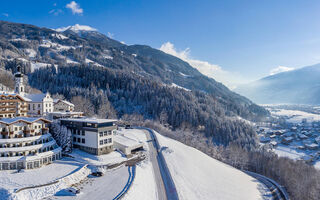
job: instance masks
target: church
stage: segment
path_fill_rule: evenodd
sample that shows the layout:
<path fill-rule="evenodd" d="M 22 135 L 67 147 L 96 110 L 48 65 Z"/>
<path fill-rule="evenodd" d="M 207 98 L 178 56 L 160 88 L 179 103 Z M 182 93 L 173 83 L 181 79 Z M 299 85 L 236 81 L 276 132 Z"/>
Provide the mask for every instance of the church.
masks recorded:
<path fill-rule="evenodd" d="M 7 118 L 32 116 L 36 117 L 37 116 L 44 116 L 54 111 L 54 102 L 49 93 L 30 94 L 26 93 L 26 88 L 24 82 L 24 75 L 21 71 L 21 66 L 17 66 L 17 71 L 14 75 L 15 81 L 15 85 L 14 92 L 4 92 L 0 93 L 0 118 Z"/>

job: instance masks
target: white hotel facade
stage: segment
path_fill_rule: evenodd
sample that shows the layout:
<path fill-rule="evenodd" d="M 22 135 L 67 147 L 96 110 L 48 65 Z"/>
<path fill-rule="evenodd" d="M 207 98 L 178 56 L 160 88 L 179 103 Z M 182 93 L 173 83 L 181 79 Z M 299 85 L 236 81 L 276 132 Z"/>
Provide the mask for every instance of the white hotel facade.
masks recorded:
<path fill-rule="evenodd" d="M 0 119 L 0 170 L 19 169 L 31 169 L 40 167 L 53 161 L 61 158 L 61 149 L 56 143 L 49 132 L 47 126 L 50 121 L 42 118 L 37 118 L 20 117 L 16 118 L 10 118 Z"/>

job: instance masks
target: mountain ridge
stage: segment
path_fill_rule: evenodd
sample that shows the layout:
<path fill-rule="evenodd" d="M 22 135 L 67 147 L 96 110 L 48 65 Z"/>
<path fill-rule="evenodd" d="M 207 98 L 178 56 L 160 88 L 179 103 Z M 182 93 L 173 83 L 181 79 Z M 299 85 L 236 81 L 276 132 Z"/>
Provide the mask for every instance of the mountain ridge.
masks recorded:
<path fill-rule="evenodd" d="M 95 31 L 83 31 L 79 34 L 67 29 L 63 32 L 58 32 L 51 29 L 41 28 L 31 25 L 22 24 L 0 21 L 0 67 L 15 72 L 17 65 L 21 65 L 25 73 L 29 75 L 29 82 L 32 87 L 55 94 L 62 94 L 70 101 L 76 96 L 84 97 L 88 106 L 87 113 L 104 117 L 112 116 L 121 117 L 127 114 L 138 114 L 150 119 L 159 120 L 165 116 L 165 120 L 173 129 L 182 128 L 190 128 L 195 131 L 199 131 L 214 139 L 216 143 L 226 145 L 233 141 L 243 146 L 256 146 L 256 136 L 253 129 L 245 122 L 237 119 L 237 115 L 244 119 L 253 120 L 263 119 L 270 114 L 266 110 L 244 97 L 231 91 L 222 84 L 202 74 L 186 62 L 178 58 L 146 45 L 126 45 Z"/>
<path fill-rule="evenodd" d="M 320 75 L 320 64 L 316 64 L 314 65 L 308 66 L 289 71 L 267 76 L 256 81 L 238 87 L 235 91 L 247 96 L 257 102 L 262 104 L 277 103 L 304 104 L 320 104 L 320 95 L 318 95 L 320 91 L 320 83 L 319 79 Z"/>

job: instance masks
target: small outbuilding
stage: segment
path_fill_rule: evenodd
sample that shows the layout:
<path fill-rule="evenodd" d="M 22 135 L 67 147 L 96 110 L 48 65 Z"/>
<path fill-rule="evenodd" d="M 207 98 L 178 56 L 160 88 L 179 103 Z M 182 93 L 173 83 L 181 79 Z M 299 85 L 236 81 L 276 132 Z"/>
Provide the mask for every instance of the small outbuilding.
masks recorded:
<path fill-rule="evenodd" d="M 143 148 L 143 144 L 142 143 L 132 139 L 123 135 L 115 135 L 114 138 L 114 147 L 119 150 L 127 156 L 131 156 L 133 152 L 144 149 Z"/>

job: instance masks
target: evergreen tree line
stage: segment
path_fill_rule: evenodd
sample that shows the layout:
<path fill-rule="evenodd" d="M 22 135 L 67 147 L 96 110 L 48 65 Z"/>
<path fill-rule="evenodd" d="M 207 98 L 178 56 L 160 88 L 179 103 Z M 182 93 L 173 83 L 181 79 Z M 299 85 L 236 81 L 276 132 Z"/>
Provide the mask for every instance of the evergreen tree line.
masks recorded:
<path fill-rule="evenodd" d="M 39 89 L 44 92 L 48 91 L 52 94 L 62 94 L 67 100 L 74 100 L 74 98 L 83 98 L 90 106 L 85 111 L 89 115 L 97 114 L 102 106 L 107 105 L 105 116 L 112 116 L 116 115 L 120 118 L 125 114 L 140 114 L 146 119 L 159 120 L 161 115 L 165 115 L 165 121 L 173 130 L 183 127 L 187 127 L 194 131 L 198 130 L 206 136 L 211 137 L 216 144 L 228 145 L 231 141 L 241 146 L 249 149 L 256 146 L 257 140 L 255 132 L 250 125 L 245 122 L 234 117 L 238 111 L 230 109 L 233 105 L 225 105 L 216 100 L 212 95 L 199 91 L 187 91 L 182 89 L 166 86 L 161 83 L 139 75 L 121 70 L 117 70 L 99 67 L 79 66 L 81 67 L 58 67 L 59 74 L 54 67 L 37 70 L 29 76 L 29 82 L 31 86 Z M 82 105 L 80 109 L 84 109 Z"/>

